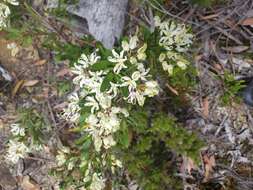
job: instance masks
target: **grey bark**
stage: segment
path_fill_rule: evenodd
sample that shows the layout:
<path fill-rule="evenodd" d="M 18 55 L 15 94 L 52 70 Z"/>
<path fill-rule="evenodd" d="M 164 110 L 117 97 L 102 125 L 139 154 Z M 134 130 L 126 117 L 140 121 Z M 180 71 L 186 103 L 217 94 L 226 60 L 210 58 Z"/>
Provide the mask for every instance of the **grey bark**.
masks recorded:
<path fill-rule="evenodd" d="M 71 13 L 87 20 L 90 34 L 94 36 L 94 38 L 102 42 L 105 47 L 111 49 L 115 42 L 115 40 L 119 39 L 122 33 L 125 21 L 125 15 L 127 8 L 128 0 L 80 0 L 79 4 L 74 6 L 69 6 L 67 10 Z"/>

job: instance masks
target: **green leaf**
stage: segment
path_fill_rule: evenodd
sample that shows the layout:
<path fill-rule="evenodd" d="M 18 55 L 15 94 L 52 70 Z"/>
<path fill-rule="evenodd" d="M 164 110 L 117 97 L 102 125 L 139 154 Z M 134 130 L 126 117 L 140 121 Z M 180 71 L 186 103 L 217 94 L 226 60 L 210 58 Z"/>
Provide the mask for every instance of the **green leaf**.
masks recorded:
<path fill-rule="evenodd" d="M 121 132 L 120 130 L 118 137 L 120 146 L 121 144 L 123 148 L 128 148 L 130 144 L 130 137 L 129 133 L 130 135 L 129 130 L 127 124 L 127 123 L 124 119 L 121 123 Z"/>
<path fill-rule="evenodd" d="M 92 65 L 90 68 L 92 71 L 98 71 L 105 70 L 109 68 L 111 68 L 115 65 L 114 64 L 106 60 L 102 60 Z"/>
<path fill-rule="evenodd" d="M 114 74 L 112 73 L 108 73 L 106 77 L 104 79 L 101 85 L 101 89 L 100 87 L 101 92 L 106 92 L 104 91 L 109 90 L 110 86 L 110 82 L 112 82 L 114 77 Z"/>
<path fill-rule="evenodd" d="M 129 94 L 128 88 L 127 87 L 123 87 L 122 86 L 121 91 L 124 97 L 127 97 Z"/>
<path fill-rule="evenodd" d="M 98 48 L 101 56 L 103 60 L 104 59 L 108 59 L 106 58 L 111 55 L 111 51 L 110 50 L 105 48 L 101 42 L 96 42 L 96 48 Z"/>
<path fill-rule="evenodd" d="M 84 144 L 86 142 L 90 139 L 90 136 L 86 135 L 85 135 L 81 137 L 75 141 L 75 144 L 78 145 Z"/>

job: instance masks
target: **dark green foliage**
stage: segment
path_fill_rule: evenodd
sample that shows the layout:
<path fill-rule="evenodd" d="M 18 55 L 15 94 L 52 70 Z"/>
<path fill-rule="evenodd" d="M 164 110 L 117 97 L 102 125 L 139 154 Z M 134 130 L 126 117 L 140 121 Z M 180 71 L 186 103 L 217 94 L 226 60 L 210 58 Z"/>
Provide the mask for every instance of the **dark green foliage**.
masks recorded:
<path fill-rule="evenodd" d="M 38 144 L 39 144 L 43 143 L 45 139 L 45 134 L 44 136 L 43 132 L 47 131 L 50 127 L 46 122 L 42 116 L 34 109 L 30 108 L 24 108 L 19 110 L 20 118 L 19 122 L 21 126 L 25 128 L 27 133 L 26 136 L 32 137 L 33 143 Z"/>
<path fill-rule="evenodd" d="M 71 17 L 71 16 L 67 11 L 66 9 L 68 5 L 75 5 L 80 1 L 78 0 L 59 0 L 58 7 L 50 11 L 50 13 L 58 17 L 59 18 L 70 19 Z"/>
<path fill-rule="evenodd" d="M 123 138 L 127 140 L 120 141 L 119 147 L 124 144 L 129 148 L 125 150 L 123 154 L 123 159 L 131 176 L 136 179 L 143 189 L 148 190 L 167 189 L 170 187 L 174 189 L 182 189 L 179 179 L 174 176 L 176 169 L 173 157 L 173 152 L 191 157 L 193 159 L 197 162 L 199 155 L 199 149 L 203 146 L 203 142 L 197 138 L 195 134 L 188 133 L 183 127 L 176 123 L 176 119 L 171 118 L 164 114 L 160 113 L 155 114 L 151 120 L 151 124 L 148 118 L 147 112 L 145 112 L 138 110 L 131 113 L 131 121 L 123 122 L 123 128 L 124 132 L 120 131 L 121 135 L 118 136 L 119 139 Z M 129 125 L 129 130 L 125 132 L 125 125 Z"/>
<path fill-rule="evenodd" d="M 215 0 L 190 0 L 191 3 L 196 4 L 202 6 L 207 6 L 205 7 L 210 6 L 211 6 L 214 1 Z"/>
<path fill-rule="evenodd" d="M 197 71 L 195 67 L 191 65 L 190 65 L 185 69 L 187 70 L 183 70 L 179 68 L 175 68 L 172 77 L 169 77 L 168 81 L 170 85 L 177 89 L 178 91 L 185 92 L 190 91 L 197 83 Z"/>
<path fill-rule="evenodd" d="M 193 4 L 194 4 L 204 7 L 209 7 L 213 5 L 218 4 L 224 3 L 228 0 L 188 0 Z"/>
<path fill-rule="evenodd" d="M 21 28 L 10 28 L 6 29 L 7 35 L 4 37 L 9 40 L 14 40 L 20 43 L 21 45 L 26 46 L 31 45 L 33 39 L 31 35 L 28 35 L 27 28 L 23 27 Z"/>
<path fill-rule="evenodd" d="M 71 81 L 63 80 L 65 81 L 59 81 L 57 84 L 57 88 L 58 94 L 60 97 L 70 92 L 71 90 L 72 85 Z"/>
<path fill-rule="evenodd" d="M 155 131 L 158 135 L 160 137 L 164 140 L 166 147 L 170 148 L 174 150 L 178 153 L 190 157 L 197 162 L 198 160 L 199 154 L 199 150 L 203 145 L 203 144 L 194 133 L 190 133 L 179 124 L 177 124 L 175 119 L 171 118 L 170 118 L 164 114 L 161 114 L 157 115 L 153 122 L 153 127 L 152 131 Z"/>
<path fill-rule="evenodd" d="M 236 80 L 233 75 L 227 72 L 224 73 L 223 82 L 223 88 L 224 92 L 221 98 L 221 100 L 224 105 L 228 105 L 230 102 L 234 102 L 230 100 L 240 101 L 240 97 L 238 95 L 239 91 L 246 86 L 242 84 L 245 82 L 242 80 Z"/>

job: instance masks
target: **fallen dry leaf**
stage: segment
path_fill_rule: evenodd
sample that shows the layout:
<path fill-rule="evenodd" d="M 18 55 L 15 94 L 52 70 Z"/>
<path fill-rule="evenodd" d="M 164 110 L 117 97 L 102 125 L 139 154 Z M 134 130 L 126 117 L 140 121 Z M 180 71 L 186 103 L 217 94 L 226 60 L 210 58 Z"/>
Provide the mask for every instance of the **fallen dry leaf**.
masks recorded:
<path fill-rule="evenodd" d="M 249 17 L 251 18 L 247 18 L 242 21 L 241 25 L 248 26 L 253 25 L 253 17 Z"/>
<path fill-rule="evenodd" d="M 234 53 L 240 53 L 245 51 L 249 49 L 249 46 L 236 46 L 232 47 L 224 47 L 221 49 Z"/>
<path fill-rule="evenodd" d="M 183 162 L 181 166 L 180 172 L 183 173 L 188 172 L 186 173 L 191 174 L 191 171 L 195 169 L 196 169 L 196 167 L 193 160 L 191 158 L 187 157 L 184 156 L 183 158 Z"/>
<path fill-rule="evenodd" d="M 34 183 L 34 182 L 31 181 L 29 176 L 25 176 L 21 178 L 21 184 L 20 182 L 21 187 L 25 190 L 40 190 L 40 189 L 39 185 Z"/>
<path fill-rule="evenodd" d="M 71 73 L 70 69 L 64 68 L 62 69 L 58 72 L 57 72 L 56 76 L 59 77 L 61 77 L 68 74 L 72 74 Z"/>
<path fill-rule="evenodd" d="M 47 64 L 47 60 L 45 59 L 41 59 L 43 60 L 39 60 L 34 63 L 36 66 L 40 66 L 45 64 L 46 62 Z"/>
<path fill-rule="evenodd" d="M 23 80 L 19 80 L 21 81 L 16 82 L 15 87 L 13 89 L 11 95 L 12 93 L 12 98 L 16 95 L 19 89 L 21 88 L 25 81 Z"/>
<path fill-rule="evenodd" d="M 208 180 L 210 177 L 211 172 L 212 172 L 215 165 L 216 165 L 215 163 L 215 159 L 214 155 L 211 156 L 205 155 L 204 154 L 202 158 L 203 160 L 205 171 L 205 175 L 204 182 L 208 181 Z"/>
<path fill-rule="evenodd" d="M 206 20 L 207 20 L 219 17 L 220 14 L 210 14 L 212 15 L 202 16 L 201 15 L 201 19 Z"/>
<path fill-rule="evenodd" d="M 22 86 L 26 87 L 30 87 L 35 85 L 40 81 L 36 80 L 27 80 L 29 81 L 25 81 Z"/>
<path fill-rule="evenodd" d="M 203 108 L 203 115 L 206 117 L 210 116 L 209 115 L 209 102 L 208 97 L 206 97 L 202 100 Z"/>
<path fill-rule="evenodd" d="M 179 94 L 177 90 L 172 87 L 168 84 L 166 84 L 166 87 L 173 93 L 178 96 Z"/>
<path fill-rule="evenodd" d="M 216 64 L 215 62 L 214 67 L 217 71 L 222 71 L 223 69 L 221 65 L 217 63 Z"/>
<path fill-rule="evenodd" d="M 66 102 L 62 102 L 64 103 L 58 104 L 52 108 L 55 108 L 53 109 L 61 110 L 67 106 L 69 104 Z"/>

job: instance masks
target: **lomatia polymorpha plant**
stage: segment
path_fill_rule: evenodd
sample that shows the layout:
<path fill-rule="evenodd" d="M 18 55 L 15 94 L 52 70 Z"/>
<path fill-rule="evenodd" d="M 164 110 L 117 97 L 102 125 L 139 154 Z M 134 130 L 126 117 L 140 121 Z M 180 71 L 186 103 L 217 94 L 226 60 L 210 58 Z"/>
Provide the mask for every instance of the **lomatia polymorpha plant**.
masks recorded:
<path fill-rule="evenodd" d="M 155 32 L 137 30 L 135 34 L 122 40 L 119 47 L 109 50 L 100 45 L 83 53 L 78 60 L 72 67 L 72 72 L 75 76 L 73 82 L 77 88 L 68 98 L 69 103 L 67 108 L 64 110 L 63 117 L 75 125 L 74 131 L 78 131 L 82 136 L 78 141 L 80 149 L 80 155 L 73 157 L 70 152 L 63 151 L 59 151 L 58 159 L 60 166 L 66 166 L 70 171 L 78 164 L 83 174 L 84 174 L 79 185 L 84 189 L 97 190 L 105 189 L 109 182 L 114 189 L 118 189 L 122 184 L 115 180 L 126 167 L 122 161 L 120 156 L 124 150 L 119 148 L 118 141 L 123 141 L 116 135 L 124 130 L 122 124 L 132 120 L 131 114 L 136 108 L 145 107 L 145 102 L 154 97 L 159 95 L 160 87 L 157 78 L 154 74 L 161 70 L 169 77 L 173 77 L 174 70 L 186 70 L 190 62 L 183 56 L 192 43 L 193 36 L 185 25 L 169 20 L 163 21 L 157 15 L 154 19 L 155 28 Z M 128 134 L 124 137 L 128 139 Z M 129 143 L 129 139 L 124 140 Z"/>
<path fill-rule="evenodd" d="M 75 189 L 86 190 L 120 189 L 124 187 L 126 181 L 124 179 L 128 166 L 123 157 L 126 149 L 131 147 L 131 141 L 134 141 L 134 137 L 135 130 L 139 132 L 143 130 L 141 137 L 147 132 L 147 137 L 150 137 L 149 144 L 153 141 L 159 142 L 168 140 L 170 130 L 173 129 L 174 122 L 169 122 L 167 128 L 164 132 L 163 138 L 158 136 L 162 134 L 158 131 L 168 124 L 165 122 L 157 122 L 146 124 L 152 127 L 152 125 L 164 125 L 155 127 L 153 131 L 144 127 L 139 127 L 138 124 L 142 119 L 147 120 L 146 114 L 138 114 L 145 111 L 148 102 L 157 96 L 163 90 L 159 80 L 159 74 L 163 75 L 169 78 L 173 78 L 179 71 L 186 71 L 191 64 L 185 54 L 192 43 L 193 35 L 189 32 L 189 28 L 184 25 L 171 20 L 162 21 L 157 15 L 154 19 L 155 30 L 151 31 L 143 28 L 137 29 L 134 34 L 121 40 L 120 45 L 111 50 L 104 48 L 100 43 L 96 43 L 95 47 L 88 47 L 83 49 L 83 53 L 72 66 L 71 70 L 74 76 L 73 81 L 75 89 L 68 97 L 68 105 L 63 111 L 61 117 L 68 121 L 74 127 L 70 130 L 77 133 L 80 138 L 75 141 L 75 148 L 62 147 L 58 151 L 56 158 L 58 167 L 54 172 L 58 175 L 62 176 L 63 181 L 62 185 L 62 189 L 67 189 L 68 185 Z M 31 151 L 22 141 L 24 133 L 18 124 L 13 126 L 13 133 L 19 138 L 15 138 L 18 143 L 13 140 L 9 141 L 6 159 L 13 163 L 17 162 L 19 158 L 23 158 Z M 174 134 L 170 137 L 181 137 L 185 139 L 182 134 Z M 140 155 L 136 148 L 135 155 Z M 189 145 L 186 150 L 192 150 Z M 16 150 L 21 147 L 21 152 Z M 128 160 L 134 160 L 134 158 L 128 158 Z M 158 138 L 153 138 L 156 134 Z M 174 143 L 166 143 L 170 145 Z M 149 148 L 153 148 L 150 144 Z M 150 151 L 146 148 L 146 152 Z M 195 142 L 195 139 L 190 141 Z M 182 152 L 185 153 L 182 147 Z M 198 151 L 194 149 L 195 153 Z"/>

